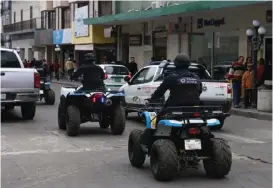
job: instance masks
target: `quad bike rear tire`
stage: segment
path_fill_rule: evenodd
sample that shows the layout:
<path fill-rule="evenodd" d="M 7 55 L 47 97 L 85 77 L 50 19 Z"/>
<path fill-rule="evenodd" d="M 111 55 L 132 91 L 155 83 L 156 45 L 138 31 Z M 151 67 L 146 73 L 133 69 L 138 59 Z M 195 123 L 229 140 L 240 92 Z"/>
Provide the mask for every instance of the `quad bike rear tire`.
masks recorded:
<path fill-rule="evenodd" d="M 159 139 L 154 142 L 152 146 L 150 160 L 151 168 L 154 178 L 159 181 L 170 181 L 177 174 L 179 161 L 178 158 L 177 150 L 175 145 L 172 140 L 166 139 Z"/>
<path fill-rule="evenodd" d="M 66 121 L 66 127 L 67 135 L 70 136 L 77 136 L 79 134 L 81 121 L 81 117 L 80 112 L 77 106 L 71 105 L 72 106 L 68 106 L 67 110 Z"/>
<path fill-rule="evenodd" d="M 222 178 L 227 175 L 230 171 L 232 163 L 232 155 L 230 147 L 227 142 L 223 139 L 217 138 L 211 138 L 211 143 L 212 145 L 211 152 L 208 152 L 212 154 L 212 155 L 210 159 L 203 160 L 204 168 L 208 176 L 214 178 Z"/>
<path fill-rule="evenodd" d="M 99 123 L 101 129 L 108 129 L 110 125 L 109 118 L 107 116 L 102 113 L 100 118 Z"/>
<path fill-rule="evenodd" d="M 142 149 L 140 143 L 140 139 L 143 132 L 144 131 L 138 130 L 134 130 L 130 133 L 128 143 L 128 152 L 129 158 L 131 165 L 137 168 L 141 168 L 144 163 L 146 158 L 146 155 Z"/>
<path fill-rule="evenodd" d="M 112 116 L 111 131 L 113 135 L 122 135 L 125 129 L 126 120 L 124 107 L 120 106 L 122 105 L 117 105 L 115 108 Z"/>
<path fill-rule="evenodd" d="M 66 115 L 64 111 L 64 107 L 61 101 L 58 107 L 58 123 L 59 129 L 64 130 L 66 129 Z"/>
<path fill-rule="evenodd" d="M 50 90 L 46 91 L 45 98 L 44 96 L 45 102 L 46 104 L 50 105 L 54 105 L 55 101 L 55 92 L 53 90 L 49 89 Z"/>
<path fill-rule="evenodd" d="M 24 120 L 32 120 L 34 117 L 36 113 L 36 102 L 31 102 L 29 103 L 23 103 L 21 106 L 21 114 Z"/>

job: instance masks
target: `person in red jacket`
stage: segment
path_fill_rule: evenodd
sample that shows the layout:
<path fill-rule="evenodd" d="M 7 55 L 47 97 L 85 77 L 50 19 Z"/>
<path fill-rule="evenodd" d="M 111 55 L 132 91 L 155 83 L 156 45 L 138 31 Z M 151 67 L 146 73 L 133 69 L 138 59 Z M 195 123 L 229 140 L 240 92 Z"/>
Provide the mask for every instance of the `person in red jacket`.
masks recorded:
<path fill-rule="evenodd" d="M 244 63 L 244 57 L 242 56 L 241 55 L 238 59 L 238 61 L 235 61 L 230 69 L 228 75 L 227 73 L 227 78 L 230 80 L 232 80 L 233 98 L 234 108 L 238 108 L 241 106 L 239 106 L 241 95 L 242 77 L 246 69 Z"/>
<path fill-rule="evenodd" d="M 57 61 L 53 64 L 53 67 L 56 79 L 59 80 L 59 65 Z"/>

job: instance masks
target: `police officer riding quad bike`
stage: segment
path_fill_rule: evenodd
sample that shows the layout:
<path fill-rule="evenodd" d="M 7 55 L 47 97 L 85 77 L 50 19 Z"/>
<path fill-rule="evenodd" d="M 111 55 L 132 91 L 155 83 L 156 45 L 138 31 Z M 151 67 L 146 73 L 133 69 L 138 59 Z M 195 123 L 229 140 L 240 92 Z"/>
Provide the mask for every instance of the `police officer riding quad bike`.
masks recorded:
<path fill-rule="evenodd" d="M 55 93 L 51 88 L 51 83 L 48 76 L 48 71 L 46 66 L 40 61 L 35 61 L 34 66 L 40 75 L 40 100 L 42 100 L 44 98 L 46 104 L 53 105 L 54 105 L 55 101 Z"/>
<path fill-rule="evenodd" d="M 71 77 L 71 80 L 74 80 L 82 76 L 83 76 L 82 83 L 83 85 L 79 87 L 62 87 L 61 92 L 60 103 L 58 109 L 58 120 L 59 128 L 66 131 L 69 136 L 75 136 L 79 134 L 80 128 L 80 124 L 90 121 L 93 122 L 99 122 L 100 128 L 107 129 L 110 125 L 112 134 L 117 135 L 123 134 L 125 127 L 126 120 L 124 108 L 122 107 L 121 102 L 124 97 L 124 93 L 117 91 L 110 91 L 106 89 L 103 82 L 104 78 L 104 71 L 98 66 L 94 65 L 95 57 L 91 53 L 85 55 L 84 65 L 79 68 Z"/>
<path fill-rule="evenodd" d="M 132 131 L 129 136 L 128 147 L 129 160 L 134 167 L 140 167 L 144 164 L 146 156 L 150 156 L 150 161 L 152 172 L 156 180 L 163 181 L 171 180 L 177 173 L 180 169 L 191 168 L 197 168 L 199 161 L 203 160 L 205 170 L 208 176 L 217 178 L 221 178 L 228 174 L 231 168 L 232 158 L 230 147 L 226 141 L 222 139 L 214 137 L 209 128 L 220 124 L 219 120 L 214 118 L 225 115 L 220 106 L 200 106 L 200 95 L 202 90 L 202 86 L 199 78 L 187 70 L 190 61 L 187 55 L 182 54 L 177 56 L 174 60 L 176 71 L 166 76 L 161 84 L 148 101 L 150 101 L 143 110 L 142 114 L 145 118 L 146 128 L 144 131 L 136 130 Z M 170 95 L 164 105 L 154 102 L 162 98 L 166 90 L 170 90 Z"/>

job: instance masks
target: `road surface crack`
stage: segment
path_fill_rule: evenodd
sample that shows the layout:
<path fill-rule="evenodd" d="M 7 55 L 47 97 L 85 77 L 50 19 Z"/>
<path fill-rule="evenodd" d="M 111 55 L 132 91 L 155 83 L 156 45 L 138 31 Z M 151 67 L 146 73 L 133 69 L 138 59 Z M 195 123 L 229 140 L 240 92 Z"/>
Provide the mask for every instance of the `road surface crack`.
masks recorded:
<path fill-rule="evenodd" d="M 267 161 L 260 158 L 256 158 L 249 156 L 240 154 L 237 156 L 244 157 L 245 157 L 251 160 L 260 162 L 266 164 L 272 164 L 272 162 Z"/>

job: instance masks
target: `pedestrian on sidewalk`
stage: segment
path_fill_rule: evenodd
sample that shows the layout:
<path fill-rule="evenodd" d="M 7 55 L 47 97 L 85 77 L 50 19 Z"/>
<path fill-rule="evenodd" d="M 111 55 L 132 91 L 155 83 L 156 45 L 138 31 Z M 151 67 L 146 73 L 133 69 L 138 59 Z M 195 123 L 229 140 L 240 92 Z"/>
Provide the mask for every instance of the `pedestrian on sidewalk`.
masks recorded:
<path fill-rule="evenodd" d="M 239 103 L 240 105 L 241 91 L 242 81 L 242 77 L 245 71 L 244 58 L 243 56 L 240 56 L 237 61 L 233 63 L 231 68 L 230 69 L 228 75 L 227 73 L 227 78 L 230 80 L 232 80 L 233 98 L 233 102 L 234 108 L 240 108 Z"/>
<path fill-rule="evenodd" d="M 67 60 L 65 66 L 69 79 L 72 74 L 74 70 L 73 63 L 71 60 L 71 58 L 67 58 L 69 59 Z"/>
<path fill-rule="evenodd" d="M 55 72 L 55 76 L 56 80 L 60 81 L 59 80 L 59 67 L 60 69 L 58 62 L 55 62 L 53 66 L 54 72 Z"/>
<path fill-rule="evenodd" d="M 139 72 L 138 71 L 138 67 L 136 62 L 135 61 L 135 57 L 131 57 L 131 59 L 130 57 L 131 61 L 128 65 L 128 67 L 127 67 L 132 76 L 136 74 L 135 73 Z"/>
<path fill-rule="evenodd" d="M 248 63 L 247 66 L 247 72 L 246 70 L 242 77 L 242 87 L 244 90 L 244 108 L 247 108 L 251 106 L 252 100 L 252 87 L 253 71 L 253 65 L 252 63 Z"/>

